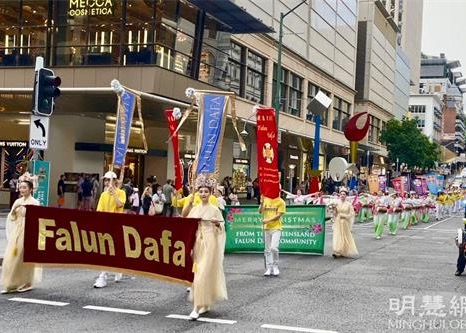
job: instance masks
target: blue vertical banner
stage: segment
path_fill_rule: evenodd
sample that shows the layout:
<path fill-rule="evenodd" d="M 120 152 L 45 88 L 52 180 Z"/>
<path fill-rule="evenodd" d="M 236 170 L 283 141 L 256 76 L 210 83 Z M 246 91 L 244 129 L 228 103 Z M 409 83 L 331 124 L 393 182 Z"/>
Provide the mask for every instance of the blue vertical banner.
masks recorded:
<path fill-rule="evenodd" d="M 37 179 L 37 184 L 33 192 L 33 197 L 39 201 L 41 206 L 48 206 L 49 200 L 49 194 L 50 172 L 50 161 L 34 160 L 33 163 L 33 168 L 32 173 Z"/>
<path fill-rule="evenodd" d="M 136 96 L 132 93 L 125 90 L 119 97 L 118 103 L 114 145 L 113 150 L 113 159 L 112 164 L 116 167 L 122 167 L 125 162 L 125 158 L 130 137 L 131 127 L 134 112 L 136 101 Z"/>
<path fill-rule="evenodd" d="M 426 175 L 427 179 L 427 185 L 428 189 L 431 194 L 437 194 L 439 189 L 438 190 L 437 181 L 437 174 L 435 173 L 430 173 Z"/>
<path fill-rule="evenodd" d="M 200 139 L 198 149 L 196 174 L 205 173 L 215 173 L 221 152 L 221 147 L 223 138 L 225 119 L 224 117 L 228 99 L 228 96 L 220 95 L 204 94 L 201 106 L 201 112 L 198 133 Z"/>
<path fill-rule="evenodd" d="M 443 175 L 438 174 L 437 173 L 436 178 L 437 187 L 439 191 L 442 190 L 443 192 L 444 188 L 444 184 L 445 176 Z"/>

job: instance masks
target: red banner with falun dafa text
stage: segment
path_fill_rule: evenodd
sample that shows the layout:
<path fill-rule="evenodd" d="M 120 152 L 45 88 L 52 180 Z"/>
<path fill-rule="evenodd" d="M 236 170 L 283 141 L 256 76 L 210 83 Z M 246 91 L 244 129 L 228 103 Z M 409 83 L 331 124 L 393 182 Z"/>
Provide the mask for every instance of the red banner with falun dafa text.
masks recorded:
<path fill-rule="evenodd" d="M 191 252 L 194 246 L 196 232 L 199 220 L 187 218 L 176 218 L 97 212 L 68 209 L 33 206 L 27 206 L 26 213 L 24 245 L 24 262 L 65 267 L 79 267 L 130 273 L 189 285 L 193 280 L 193 265 Z"/>
<path fill-rule="evenodd" d="M 257 148 L 258 174 L 260 191 L 261 195 L 273 199 L 279 197 L 280 193 L 279 183 L 278 162 L 278 152 L 277 129 L 275 111 L 273 108 L 258 108 L 256 112 L 257 136 Z"/>

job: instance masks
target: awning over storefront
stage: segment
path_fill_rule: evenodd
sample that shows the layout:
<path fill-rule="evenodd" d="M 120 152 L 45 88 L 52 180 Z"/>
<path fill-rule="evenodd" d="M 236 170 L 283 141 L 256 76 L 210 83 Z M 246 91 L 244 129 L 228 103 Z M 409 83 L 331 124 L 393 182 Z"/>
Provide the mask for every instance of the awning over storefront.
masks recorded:
<path fill-rule="evenodd" d="M 237 5 L 229 0 L 188 0 L 200 9 L 205 11 L 213 16 L 223 23 L 231 27 L 234 34 L 255 33 L 270 33 L 275 31 Z"/>

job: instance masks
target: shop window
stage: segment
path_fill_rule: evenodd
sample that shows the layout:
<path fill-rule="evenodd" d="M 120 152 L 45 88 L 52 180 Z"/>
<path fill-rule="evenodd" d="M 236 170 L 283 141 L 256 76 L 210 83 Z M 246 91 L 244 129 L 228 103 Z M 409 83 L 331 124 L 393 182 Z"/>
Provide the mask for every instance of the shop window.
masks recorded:
<path fill-rule="evenodd" d="M 327 91 L 314 84 L 311 82 L 309 82 L 308 87 L 308 98 L 307 103 L 309 104 L 319 91 L 323 92 L 326 96 L 330 97 L 331 96 L 330 92 Z M 325 126 L 328 126 L 329 112 L 328 108 L 321 116 L 321 124 Z M 307 110 L 307 112 L 311 111 L 313 110 Z M 310 119 L 312 120 L 312 116 Z"/>

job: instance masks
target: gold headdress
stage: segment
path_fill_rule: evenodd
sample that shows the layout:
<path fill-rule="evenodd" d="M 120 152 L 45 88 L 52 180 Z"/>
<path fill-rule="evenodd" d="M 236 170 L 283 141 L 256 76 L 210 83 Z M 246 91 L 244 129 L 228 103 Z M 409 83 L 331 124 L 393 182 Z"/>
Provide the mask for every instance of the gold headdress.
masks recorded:
<path fill-rule="evenodd" d="M 24 181 L 28 181 L 32 183 L 33 184 L 33 188 L 37 188 L 38 182 L 38 177 L 34 175 L 32 175 L 28 172 L 26 171 L 25 173 L 20 176 L 18 180 L 20 183 Z"/>
<path fill-rule="evenodd" d="M 195 182 L 195 188 L 198 189 L 202 187 L 206 187 L 211 189 L 215 188 L 217 183 L 215 179 L 206 175 L 207 174 L 199 174 L 196 179 Z"/>

